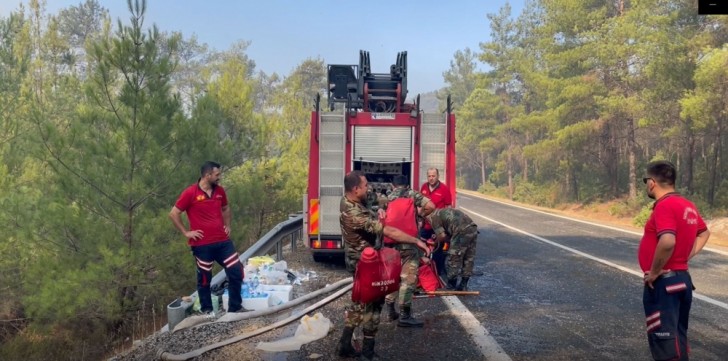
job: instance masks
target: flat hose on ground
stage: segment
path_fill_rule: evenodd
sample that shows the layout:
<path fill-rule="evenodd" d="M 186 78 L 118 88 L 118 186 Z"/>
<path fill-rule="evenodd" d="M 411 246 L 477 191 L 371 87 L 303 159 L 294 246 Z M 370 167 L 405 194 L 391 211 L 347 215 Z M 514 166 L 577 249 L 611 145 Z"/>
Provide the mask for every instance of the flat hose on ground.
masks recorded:
<path fill-rule="evenodd" d="M 297 300 L 301 299 L 310 295 L 319 295 L 323 293 L 329 292 L 333 289 L 344 284 L 347 285 L 333 294 L 306 308 L 300 314 L 291 316 L 285 319 L 257 330 L 230 338 L 186 353 L 177 355 L 161 350 L 158 354 L 158 358 L 162 360 L 171 361 L 187 360 L 201 355 L 209 351 L 252 337 L 256 336 L 285 325 L 303 317 L 305 315 L 334 300 L 353 288 L 353 278 L 349 277 L 312 293 L 306 296 L 296 299 Z"/>
<path fill-rule="evenodd" d="M 322 294 L 330 292 L 352 282 L 352 278 L 347 278 L 338 281 L 321 289 L 307 294 L 303 296 L 289 301 L 285 303 L 268 308 L 256 311 L 230 313 L 226 313 L 218 319 L 214 321 L 209 321 L 201 316 L 199 320 L 187 323 L 186 321 L 195 317 L 189 317 L 176 326 L 172 332 L 177 332 L 184 329 L 194 327 L 196 328 L 214 322 L 232 322 L 250 319 L 268 315 L 286 309 L 293 307 L 317 297 Z"/>

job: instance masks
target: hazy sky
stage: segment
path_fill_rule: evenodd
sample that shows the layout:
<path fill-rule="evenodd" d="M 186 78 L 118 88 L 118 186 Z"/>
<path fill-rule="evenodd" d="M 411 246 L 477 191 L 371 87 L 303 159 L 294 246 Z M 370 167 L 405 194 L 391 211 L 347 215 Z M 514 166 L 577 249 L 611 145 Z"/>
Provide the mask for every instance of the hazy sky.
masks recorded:
<path fill-rule="evenodd" d="M 237 40 L 252 41 L 247 53 L 256 63 L 256 69 L 285 76 L 305 59 L 319 57 L 330 64 L 358 64 L 359 49 L 369 50 L 373 72 L 388 72 L 389 66 L 395 62 L 397 51 L 408 51 L 409 87 L 410 95 L 438 89 L 444 85 L 442 73 L 449 68 L 454 52 L 468 48 L 479 53 L 479 43 L 489 40 L 490 30 L 486 14 L 498 12 L 507 0 L 389 0 L 352 1 L 340 0 L 253 0 L 147 0 L 147 24 L 155 23 L 163 31 L 180 31 L 187 37 L 195 33 L 199 40 L 218 50 L 224 50 Z M 109 10 L 112 17 L 127 22 L 129 14 L 125 0 L 99 0 Z M 55 13 L 62 8 L 79 4 L 83 0 L 46 0 L 49 13 Z M 0 0 L 0 16 L 6 16 L 9 12 L 29 0 Z M 516 17 L 522 10 L 525 0 L 511 0 L 512 14 Z"/>

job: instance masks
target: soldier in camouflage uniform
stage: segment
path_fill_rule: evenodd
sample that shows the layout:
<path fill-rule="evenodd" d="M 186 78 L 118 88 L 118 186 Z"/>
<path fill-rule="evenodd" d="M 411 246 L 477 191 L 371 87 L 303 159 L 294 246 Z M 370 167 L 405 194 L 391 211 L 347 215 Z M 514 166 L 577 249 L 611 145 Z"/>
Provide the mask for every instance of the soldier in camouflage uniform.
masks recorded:
<path fill-rule="evenodd" d="M 451 208 L 445 208 L 441 209 L 437 209 L 427 217 L 437 237 L 437 241 L 440 242 L 450 239 L 450 246 L 446 263 L 448 283 L 447 284 L 448 289 L 467 290 L 468 281 L 473 272 L 473 266 L 476 249 L 476 242 L 478 234 L 478 226 L 463 212 L 457 209 Z M 458 285 L 458 276 L 462 277 Z"/>
<path fill-rule="evenodd" d="M 381 247 L 382 235 L 393 239 L 399 243 L 412 244 L 428 253 L 429 251 L 425 243 L 417 238 L 408 235 L 396 228 L 383 225 L 376 213 L 366 207 L 367 197 L 367 181 L 364 173 L 360 171 L 352 171 L 344 177 L 345 194 L 340 205 L 341 209 L 340 221 L 344 246 L 347 269 L 354 271 L 363 251 L 367 247 Z M 363 360 L 373 360 L 378 356 L 374 353 L 375 337 L 377 332 L 381 310 L 384 302 L 383 298 L 367 304 L 352 302 L 347 306 L 343 333 L 335 353 L 341 357 L 352 357 L 359 356 L 351 343 L 354 328 L 361 324 L 364 338 L 361 356 Z"/>
<path fill-rule="evenodd" d="M 399 327 L 422 327 L 425 323 L 414 318 L 411 313 L 412 299 L 413 294 L 417 287 L 418 279 L 419 261 L 422 254 L 416 247 L 406 244 L 399 244 L 394 247 L 400 252 L 402 264 L 401 278 L 399 290 L 387 295 L 385 299 L 385 303 L 389 311 L 388 320 L 393 321 L 399 319 L 398 324 Z M 388 201 L 392 201 L 398 198 L 412 198 L 416 207 L 422 207 L 422 213 L 426 215 L 432 212 L 435 208 L 434 203 L 420 193 L 413 190 L 408 187 L 408 181 L 406 176 L 395 176 L 393 180 L 394 189 L 387 197 Z M 399 301 L 401 316 L 395 310 L 395 300 Z"/>

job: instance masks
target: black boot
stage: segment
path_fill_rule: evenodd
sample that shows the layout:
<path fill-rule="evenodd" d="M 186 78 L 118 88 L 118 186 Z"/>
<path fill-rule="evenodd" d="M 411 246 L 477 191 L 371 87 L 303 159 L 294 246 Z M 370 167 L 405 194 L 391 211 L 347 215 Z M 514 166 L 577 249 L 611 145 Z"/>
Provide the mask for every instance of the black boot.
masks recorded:
<path fill-rule="evenodd" d="M 452 291 L 457 289 L 457 282 L 458 278 L 456 277 L 447 280 L 446 285 L 444 288 L 439 288 L 438 291 Z"/>
<path fill-rule="evenodd" d="M 462 278 L 459 285 L 457 286 L 457 290 L 460 291 L 467 291 L 468 289 L 468 285 L 469 277 L 462 277 Z"/>
<path fill-rule="evenodd" d="M 399 313 L 396 312 L 394 303 L 387 303 L 388 313 L 388 321 L 394 321 L 398 319 L 399 317 Z"/>
<path fill-rule="evenodd" d="M 360 356 L 360 353 L 356 351 L 352 345 L 352 339 L 354 328 L 350 327 L 345 327 L 341 338 L 336 348 L 336 354 L 340 357 L 356 357 Z"/>
<path fill-rule="evenodd" d="M 373 336 L 369 337 L 365 336 L 363 340 L 363 344 L 362 351 L 360 358 L 360 360 L 367 361 L 371 361 L 380 360 L 379 355 L 374 352 L 375 340 Z"/>
<path fill-rule="evenodd" d="M 401 314 L 397 326 L 402 327 L 423 327 L 424 323 L 423 321 L 413 318 L 411 312 L 411 306 L 402 305 L 400 308 Z"/>

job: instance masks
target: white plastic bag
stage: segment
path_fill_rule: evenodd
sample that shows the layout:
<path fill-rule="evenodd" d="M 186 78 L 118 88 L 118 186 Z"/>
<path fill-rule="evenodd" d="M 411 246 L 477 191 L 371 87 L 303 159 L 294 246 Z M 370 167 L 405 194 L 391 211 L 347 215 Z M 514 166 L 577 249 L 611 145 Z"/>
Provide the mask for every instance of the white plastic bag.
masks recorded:
<path fill-rule="evenodd" d="M 259 342 L 256 348 L 265 351 L 276 352 L 297 351 L 303 345 L 322 338 L 326 336 L 331 327 L 331 321 L 319 312 L 312 317 L 305 315 L 301 320 L 301 322 L 295 332 L 294 336 L 271 342 Z"/>

